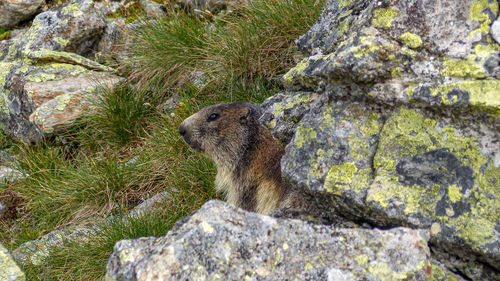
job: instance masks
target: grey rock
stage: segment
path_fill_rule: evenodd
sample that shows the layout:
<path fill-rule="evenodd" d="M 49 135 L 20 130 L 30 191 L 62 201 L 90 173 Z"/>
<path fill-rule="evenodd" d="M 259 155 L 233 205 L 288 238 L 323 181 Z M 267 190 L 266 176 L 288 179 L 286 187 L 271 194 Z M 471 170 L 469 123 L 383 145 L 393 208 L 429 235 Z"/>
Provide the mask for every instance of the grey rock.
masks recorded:
<path fill-rule="evenodd" d="M 498 20 L 495 20 L 491 26 L 491 27 L 490 31 L 491 35 L 495 41 L 499 44 L 500 44 L 500 20 L 496 19 Z"/>
<path fill-rule="evenodd" d="M 161 206 L 161 203 L 167 199 L 171 197 L 169 192 L 162 192 L 158 194 L 157 194 L 150 198 L 145 200 L 140 204 L 135 207 L 129 212 L 128 216 L 131 217 L 136 217 L 144 215 L 154 210 L 154 208 Z"/>
<path fill-rule="evenodd" d="M 26 280 L 25 274 L 21 270 L 14 261 L 6 248 L 5 248 L 0 243 L 0 280 L 5 281 L 22 281 Z"/>
<path fill-rule="evenodd" d="M 108 23 L 104 33 L 97 47 L 97 51 L 96 56 L 98 62 L 111 64 L 121 62 L 128 57 L 126 47 L 130 39 L 129 34 L 132 32 L 126 22 L 124 18 L 117 18 L 108 20 Z"/>
<path fill-rule="evenodd" d="M 307 33 L 297 40 L 298 47 L 308 56 L 282 77 L 287 90 L 264 101 L 261 120 L 287 148 L 282 160 L 282 173 L 285 181 L 303 190 L 304 196 L 312 196 L 326 212 L 338 213 L 355 222 L 381 227 L 411 226 L 430 230 L 433 256 L 441 265 L 441 272 L 453 272 L 472 280 L 495 280 L 499 278 L 500 258 L 500 228 L 497 208 L 500 159 L 499 76 L 500 46 L 489 37 L 495 32 L 490 24 L 498 18 L 498 1 L 358 1 L 328 1 L 319 19 Z M 305 93 L 315 93 L 311 101 L 304 100 Z"/>
<path fill-rule="evenodd" d="M 86 239 L 96 230 L 89 228 L 79 228 L 75 229 L 56 230 L 44 235 L 39 239 L 23 243 L 11 253 L 16 262 L 22 265 L 26 265 L 30 264 L 35 265 L 40 265 L 45 258 L 49 257 L 54 247 L 60 247 L 70 242 L 83 241 L 81 240 Z"/>
<path fill-rule="evenodd" d="M 0 166 L 0 182 L 14 182 L 20 179 L 22 179 L 25 177 L 24 176 L 21 172 L 16 170 L 9 167 L 4 166 Z"/>
<path fill-rule="evenodd" d="M 123 240 L 117 243 L 107 265 L 105 280 L 211 280 L 215 279 L 232 280 L 283 280 L 296 278 L 300 280 L 364 280 L 394 279 L 404 275 L 411 280 L 424 280 L 428 279 L 429 250 L 426 244 L 429 235 L 424 231 L 399 228 L 385 230 L 336 229 L 328 226 L 314 225 L 297 220 L 280 220 L 266 216 L 244 211 L 220 201 L 210 201 L 199 210 L 179 224 L 164 237 Z"/>
<path fill-rule="evenodd" d="M 177 96 L 173 96 L 171 97 L 157 107 L 160 110 L 165 113 L 169 113 L 173 111 L 176 107 L 180 105 L 181 102 Z"/>
<path fill-rule="evenodd" d="M 0 28 L 10 28 L 15 26 L 21 22 L 28 19 L 34 15 L 45 4 L 45 0 L 11 0 L 9 1 L 2 1 L 0 4 Z"/>
<path fill-rule="evenodd" d="M 8 44 L 8 48 L 0 48 L 0 97 L 0 122 L 3 126 L 6 133 L 13 137 L 29 143 L 38 141 L 58 130 L 52 124 L 54 120 L 51 121 L 47 130 L 43 120 L 33 115 L 38 110 L 35 115 L 47 111 L 33 101 L 29 88 L 35 84 L 42 85 L 53 85 L 59 83 L 53 81 L 60 81 L 77 80 L 79 75 L 91 76 L 95 74 L 93 71 L 113 72 L 114 70 L 89 59 L 84 56 L 91 56 L 102 33 L 106 26 L 106 22 L 101 12 L 95 8 L 92 1 L 84 0 L 74 0 L 54 7 L 50 10 L 36 16 L 31 27 L 27 30 L 23 36 L 17 37 Z M 66 107 L 64 102 L 81 103 L 81 96 L 74 99 L 68 96 L 58 97 L 63 93 L 54 91 L 50 94 L 58 101 L 52 101 L 58 109 L 63 107 L 69 110 L 75 107 Z M 73 114 L 72 120 L 77 120 L 76 112 L 65 112 L 67 116 Z M 90 93 L 88 87 L 82 90 Z M 115 75 L 114 80 L 118 79 Z M 24 87 L 28 84 L 28 88 Z"/>
<path fill-rule="evenodd" d="M 164 18 L 167 16 L 167 10 L 165 6 L 149 0 L 140 0 L 140 3 L 145 12 L 147 16 L 151 18 L 155 18 L 159 19 Z"/>

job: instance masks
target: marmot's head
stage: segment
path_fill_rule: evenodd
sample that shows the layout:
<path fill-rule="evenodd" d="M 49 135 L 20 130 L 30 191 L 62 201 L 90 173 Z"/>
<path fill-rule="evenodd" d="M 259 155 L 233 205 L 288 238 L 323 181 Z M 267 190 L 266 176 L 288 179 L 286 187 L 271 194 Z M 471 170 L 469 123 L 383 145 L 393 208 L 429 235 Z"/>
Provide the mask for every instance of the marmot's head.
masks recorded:
<path fill-rule="evenodd" d="M 184 120 L 179 127 L 179 132 L 183 137 L 186 143 L 196 151 L 204 153 L 218 163 L 223 162 L 233 162 L 249 142 L 249 137 L 257 132 L 259 124 L 260 108 L 250 103 L 244 102 L 234 102 L 232 103 L 225 103 L 206 107 Z"/>

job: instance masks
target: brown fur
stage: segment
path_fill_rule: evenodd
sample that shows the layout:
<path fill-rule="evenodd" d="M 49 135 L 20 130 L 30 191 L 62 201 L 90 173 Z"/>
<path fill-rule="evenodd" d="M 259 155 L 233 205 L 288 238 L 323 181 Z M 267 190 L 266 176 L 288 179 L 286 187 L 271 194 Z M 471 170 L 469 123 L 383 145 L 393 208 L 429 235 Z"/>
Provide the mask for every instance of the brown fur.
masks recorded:
<path fill-rule="evenodd" d="M 268 213 L 276 208 L 293 207 L 295 201 L 289 188 L 283 185 L 281 178 L 280 160 L 284 153 L 283 147 L 276 141 L 268 130 L 259 123 L 258 118 L 260 109 L 253 104 L 241 102 L 235 102 L 206 107 L 184 120 L 179 128 L 179 132 L 184 138 L 185 142 L 195 150 L 203 153 L 213 160 L 217 167 L 217 173 L 215 181 L 215 186 L 218 191 L 225 193 L 228 202 L 244 209 L 261 213 Z"/>

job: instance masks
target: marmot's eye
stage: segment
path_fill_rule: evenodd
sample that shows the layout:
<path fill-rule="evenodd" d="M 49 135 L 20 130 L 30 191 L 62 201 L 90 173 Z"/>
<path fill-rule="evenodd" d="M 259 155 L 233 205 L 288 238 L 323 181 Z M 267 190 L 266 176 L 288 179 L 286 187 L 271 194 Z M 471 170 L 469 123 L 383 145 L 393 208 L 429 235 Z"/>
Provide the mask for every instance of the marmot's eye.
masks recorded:
<path fill-rule="evenodd" d="M 213 113 L 209 115 L 207 119 L 208 122 L 215 121 L 220 115 L 216 113 Z"/>

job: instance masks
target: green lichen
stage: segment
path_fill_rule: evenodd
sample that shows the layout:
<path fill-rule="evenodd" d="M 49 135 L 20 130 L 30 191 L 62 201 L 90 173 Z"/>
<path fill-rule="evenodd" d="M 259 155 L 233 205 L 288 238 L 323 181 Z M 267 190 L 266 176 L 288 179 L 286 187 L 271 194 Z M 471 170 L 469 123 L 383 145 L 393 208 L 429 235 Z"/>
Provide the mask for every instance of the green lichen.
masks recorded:
<path fill-rule="evenodd" d="M 459 201 L 462 197 L 461 191 L 460 188 L 455 185 L 452 185 L 448 187 L 448 196 L 451 202 L 455 203 Z"/>
<path fill-rule="evenodd" d="M 65 39 L 61 37 L 54 37 L 54 41 L 61 45 L 61 47 L 65 47 L 69 44 L 69 40 L 67 39 Z"/>
<path fill-rule="evenodd" d="M 475 60 L 475 56 L 471 56 L 466 60 L 445 60 L 443 64 L 446 67 L 440 72 L 445 76 L 453 77 L 472 78 L 485 78 L 489 76 L 481 64 L 477 63 Z"/>
<path fill-rule="evenodd" d="M 375 37 L 371 36 L 364 36 L 360 37 L 360 45 L 355 47 L 351 48 L 350 52 L 354 52 L 354 56 L 357 58 L 365 57 L 375 53 L 377 51 L 381 49 L 381 46 L 376 43 L 375 42 Z"/>
<path fill-rule="evenodd" d="M 471 7 L 470 14 L 470 18 L 471 20 L 480 22 L 481 24 L 479 28 L 471 32 L 471 36 L 472 35 L 479 32 L 483 34 L 488 34 L 490 30 L 491 20 L 488 15 L 486 11 L 488 9 L 496 15 L 498 12 L 498 2 L 492 0 L 490 4 L 488 0 L 478 0 L 473 2 Z"/>
<path fill-rule="evenodd" d="M 404 45 L 401 49 L 401 52 L 408 55 L 412 57 L 415 57 L 418 53 L 415 51 L 405 46 Z"/>
<path fill-rule="evenodd" d="M 25 276 L 24 274 L 16 264 L 5 248 L 1 245 L 0 246 L 0 279 L 3 280 L 24 281 L 25 280 Z M 14 280 L 13 277 L 17 277 Z"/>
<path fill-rule="evenodd" d="M 74 4 L 69 5 L 63 8 L 62 10 L 63 14 L 70 15 L 75 16 L 73 17 L 78 17 L 83 15 L 84 13 L 83 11 L 79 9 L 79 5 L 78 3 L 74 3 Z"/>
<path fill-rule="evenodd" d="M 422 45 L 422 41 L 419 35 L 408 32 L 407 32 L 403 34 L 399 37 L 399 38 L 404 45 L 410 48 L 414 49 L 419 47 Z"/>
<path fill-rule="evenodd" d="M 479 140 L 474 137 L 465 137 L 458 134 L 456 128 L 436 126 L 436 120 L 427 117 L 412 109 L 402 108 L 387 121 L 380 135 L 379 148 L 374 160 L 374 165 L 377 171 L 377 176 L 368 193 L 367 201 L 379 203 L 384 208 L 389 206 L 389 203 L 404 206 L 404 214 L 419 213 L 455 229 L 458 235 L 478 249 L 485 243 L 495 238 L 495 223 L 500 215 L 498 199 L 495 194 L 500 194 L 500 188 L 496 183 L 500 181 L 500 168 L 496 168 L 481 152 L 477 144 Z M 450 208 L 448 216 L 437 216 L 434 211 L 435 204 L 442 199 L 439 194 L 439 189 L 437 184 L 431 188 L 422 187 L 417 185 L 407 186 L 398 182 L 394 164 L 396 160 L 405 156 L 410 157 L 438 149 L 445 149 L 457 157 L 461 164 L 472 168 L 475 180 L 472 192 L 473 196 L 464 196 L 457 186 L 439 186 L 447 189 L 444 199 L 452 204 L 459 201 L 470 203 L 470 211 L 464 213 L 459 216 L 453 217 L 454 211 Z"/>
<path fill-rule="evenodd" d="M 101 71 L 111 72 L 115 72 L 115 70 L 109 67 L 100 64 L 96 62 L 74 53 L 65 52 L 61 51 L 55 51 L 47 49 L 39 49 L 41 50 L 33 51 L 29 52 L 30 57 L 41 61 L 60 62 L 65 63 L 69 63 L 83 66 L 89 69 L 93 69 Z"/>
<path fill-rule="evenodd" d="M 339 7 L 342 9 L 350 5 L 354 0 L 339 0 Z"/>
<path fill-rule="evenodd" d="M 309 143 L 317 137 L 317 134 L 314 128 L 304 128 L 302 125 L 297 128 L 295 136 L 295 141 L 294 143 L 297 149 L 300 149 L 305 143 Z"/>
<path fill-rule="evenodd" d="M 349 29 L 349 18 L 346 18 L 338 24 L 338 34 L 341 36 L 345 35 Z"/>
<path fill-rule="evenodd" d="M 308 92 L 300 92 L 291 98 L 287 98 L 287 99 L 279 103 L 275 103 L 273 113 L 274 118 L 269 125 L 273 129 L 276 125 L 276 121 L 279 116 L 283 116 L 285 111 L 296 107 L 302 104 L 306 104 L 310 102 L 317 97 L 317 94 L 312 93 Z M 293 124 L 297 123 L 297 120 L 292 120 L 284 119 L 289 124 Z"/>
<path fill-rule="evenodd" d="M 324 189 L 328 192 L 338 195 L 340 195 L 345 188 L 340 187 L 343 185 L 350 185 L 352 182 L 358 170 L 356 166 L 353 162 L 345 162 L 339 165 L 332 165 L 325 179 Z"/>
<path fill-rule="evenodd" d="M 60 111 L 64 111 L 66 107 L 67 107 L 71 100 L 71 98 L 72 96 L 68 94 L 64 94 L 57 96 L 55 99 L 57 100 L 57 104 L 55 107 L 55 109 Z"/>
<path fill-rule="evenodd" d="M 9 38 L 11 31 L 12 30 L 8 30 L 0 27 L 0 42 L 1 40 L 5 40 L 9 39 Z"/>
<path fill-rule="evenodd" d="M 373 13 L 374 17 L 371 23 L 375 26 L 379 26 L 389 28 L 391 27 L 392 23 L 394 17 L 397 16 L 398 12 L 394 7 L 389 7 L 385 8 L 380 8 L 376 9 Z"/>
<path fill-rule="evenodd" d="M 495 115 L 500 115 L 500 81 L 495 79 L 486 79 L 482 80 L 467 80 L 460 82 L 434 88 L 430 89 L 433 96 L 441 96 L 444 105 L 452 105 L 458 102 L 457 100 L 451 99 L 447 96 L 447 93 L 454 89 L 459 89 L 467 91 L 469 94 L 469 104 L 481 110 L 493 113 Z"/>
<path fill-rule="evenodd" d="M 305 87 L 313 89 L 317 87 L 319 80 L 318 78 L 314 78 L 303 72 L 310 66 L 310 58 L 305 58 L 300 62 L 293 68 L 288 71 L 283 77 L 284 84 L 293 85 L 301 85 Z M 326 56 L 318 56 L 313 60 L 316 61 L 321 60 L 326 58 Z"/>
<path fill-rule="evenodd" d="M 391 72 L 391 75 L 393 78 L 397 78 L 402 76 L 402 69 L 399 67 L 394 68 Z"/>

